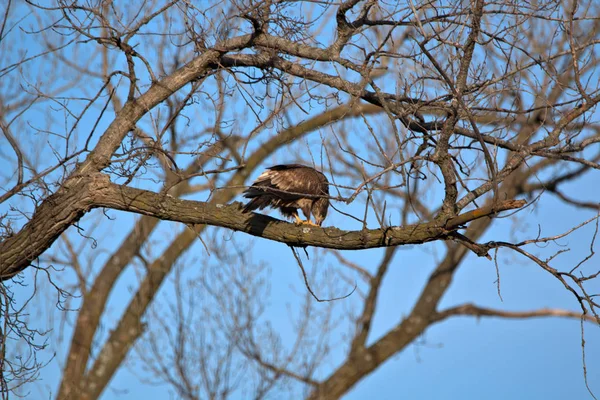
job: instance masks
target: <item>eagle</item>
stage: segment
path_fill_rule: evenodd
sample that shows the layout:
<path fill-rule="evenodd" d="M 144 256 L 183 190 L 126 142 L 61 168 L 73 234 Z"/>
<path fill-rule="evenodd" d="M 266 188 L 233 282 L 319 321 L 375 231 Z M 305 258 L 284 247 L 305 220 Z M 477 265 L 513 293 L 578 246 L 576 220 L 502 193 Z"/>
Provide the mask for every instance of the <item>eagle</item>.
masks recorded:
<path fill-rule="evenodd" d="M 244 207 L 242 212 L 246 213 L 258 209 L 262 210 L 267 206 L 278 209 L 286 217 L 295 219 L 296 224 L 307 224 L 320 227 L 327 214 L 329 203 L 329 183 L 325 175 L 319 171 L 311 167 L 299 164 L 287 164 L 285 165 L 276 165 L 266 169 L 251 186 L 244 191 L 244 197 L 251 199 Z M 307 220 L 301 220 L 298 214 L 298 209 L 301 209 Z M 314 217 L 315 223 L 310 220 L 311 212 Z"/>

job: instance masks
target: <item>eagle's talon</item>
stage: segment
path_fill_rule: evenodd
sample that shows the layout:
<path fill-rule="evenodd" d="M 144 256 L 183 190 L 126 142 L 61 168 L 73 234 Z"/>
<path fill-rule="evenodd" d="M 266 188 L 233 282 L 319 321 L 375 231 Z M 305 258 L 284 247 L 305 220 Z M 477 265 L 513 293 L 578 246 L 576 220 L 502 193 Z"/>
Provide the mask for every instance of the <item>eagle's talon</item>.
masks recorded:
<path fill-rule="evenodd" d="M 295 222 L 294 220 L 295 225 L 299 226 L 303 224 L 305 222 L 296 214 L 294 214 Z"/>
<path fill-rule="evenodd" d="M 317 224 L 313 223 L 310 219 L 304 220 L 301 219 L 298 215 L 299 214 L 294 214 L 295 221 L 294 223 L 298 226 L 307 225 L 314 226 L 318 226 Z"/>

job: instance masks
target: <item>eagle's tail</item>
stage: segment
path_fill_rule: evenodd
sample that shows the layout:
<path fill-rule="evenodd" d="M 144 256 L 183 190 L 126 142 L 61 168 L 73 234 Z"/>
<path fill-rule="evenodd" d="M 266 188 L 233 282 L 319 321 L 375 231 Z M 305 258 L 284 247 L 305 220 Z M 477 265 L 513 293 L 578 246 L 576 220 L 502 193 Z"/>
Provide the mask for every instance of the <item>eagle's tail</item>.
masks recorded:
<path fill-rule="evenodd" d="M 242 210 L 242 213 L 247 213 L 258 208 L 257 201 L 258 203 L 259 198 L 254 198 L 245 205 Z"/>
<path fill-rule="evenodd" d="M 266 186 L 264 181 L 257 181 L 251 186 L 246 189 L 243 194 L 244 197 L 251 199 L 243 208 L 242 212 L 245 213 L 258 209 L 263 209 L 269 205 L 269 197 L 263 189 L 258 189 L 256 186 L 259 184 Z"/>
<path fill-rule="evenodd" d="M 247 213 L 254 210 L 259 209 L 263 209 L 269 205 L 269 199 L 265 196 L 257 196 L 259 197 L 255 197 L 244 206 L 242 210 L 243 213 Z"/>

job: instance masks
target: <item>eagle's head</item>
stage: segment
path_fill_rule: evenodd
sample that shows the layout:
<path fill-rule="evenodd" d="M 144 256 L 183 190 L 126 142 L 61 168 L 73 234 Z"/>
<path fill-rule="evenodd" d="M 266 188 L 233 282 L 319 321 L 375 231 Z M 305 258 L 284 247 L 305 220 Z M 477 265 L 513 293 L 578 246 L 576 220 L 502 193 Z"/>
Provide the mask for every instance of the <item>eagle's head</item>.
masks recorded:
<path fill-rule="evenodd" d="M 329 204 L 329 198 L 320 198 L 314 202 L 311 208 L 311 212 L 314 217 L 316 225 L 320 226 L 326 217 Z"/>

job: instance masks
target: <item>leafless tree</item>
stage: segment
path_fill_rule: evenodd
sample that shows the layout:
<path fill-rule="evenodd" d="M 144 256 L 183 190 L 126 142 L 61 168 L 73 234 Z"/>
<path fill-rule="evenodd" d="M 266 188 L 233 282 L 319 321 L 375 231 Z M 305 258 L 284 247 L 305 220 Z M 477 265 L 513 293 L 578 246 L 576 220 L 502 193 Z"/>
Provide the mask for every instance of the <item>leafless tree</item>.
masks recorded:
<path fill-rule="evenodd" d="M 345 1 L 231 0 L 208 2 L 153 0 L 127 3 L 106 0 L 35 2 L 8 2 L 0 15 L 0 158 L 0 182 L 1 366 L 3 395 L 28 393 L 46 362 L 60 362 L 62 373 L 57 399 L 97 399 L 118 370 L 128 365 L 142 382 L 166 383 L 183 399 L 225 399 L 238 392 L 256 400 L 267 396 L 318 399 L 340 398 L 365 377 L 416 340 L 431 326 L 456 316 L 515 318 L 568 317 L 580 321 L 583 340 L 586 323 L 599 324 L 595 251 L 600 203 L 585 191 L 600 167 L 599 81 L 600 5 L 593 1 L 419 1 L 349 0 Z M 487 258 L 497 277 L 497 292 L 501 296 L 502 256 L 511 256 L 553 277 L 579 308 L 518 310 L 494 309 L 467 302 L 443 309 L 439 303 L 468 255 Z M 329 176 L 332 208 L 325 228 L 299 226 L 265 215 L 243 214 L 236 198 L 261 169 L 274 163 L 312 164 Z M 396 262 L 396 253 L 407 246 L 432 252 L 432 270 L 408 315 L 397 315 L 397 324 L 376 338 L 372 333 L 382 285 Z M 253 250 L 252 245 L 276 246 L 289 245 L 287 265 L 298 264 L 297 285 L 282 302 L 289 303 L 289 326 L 283 328 L 268 321 L 274 260 Z M 557 233 L 530 211 L 544 208 L 549 198 L 570 227 Z M 587 251 L 572 251 L 565 263 L 563 239 L 574 235 L 586 241 Z M 380 248 L 379 261 L 369 264 L 355 260 L 356 251 Z M 48 344 L 57 358 L 40 358 Z M 59 317 L 43 324 L 40 314 Z M 334 348 L 344 356 L 332 364 Z"/>

